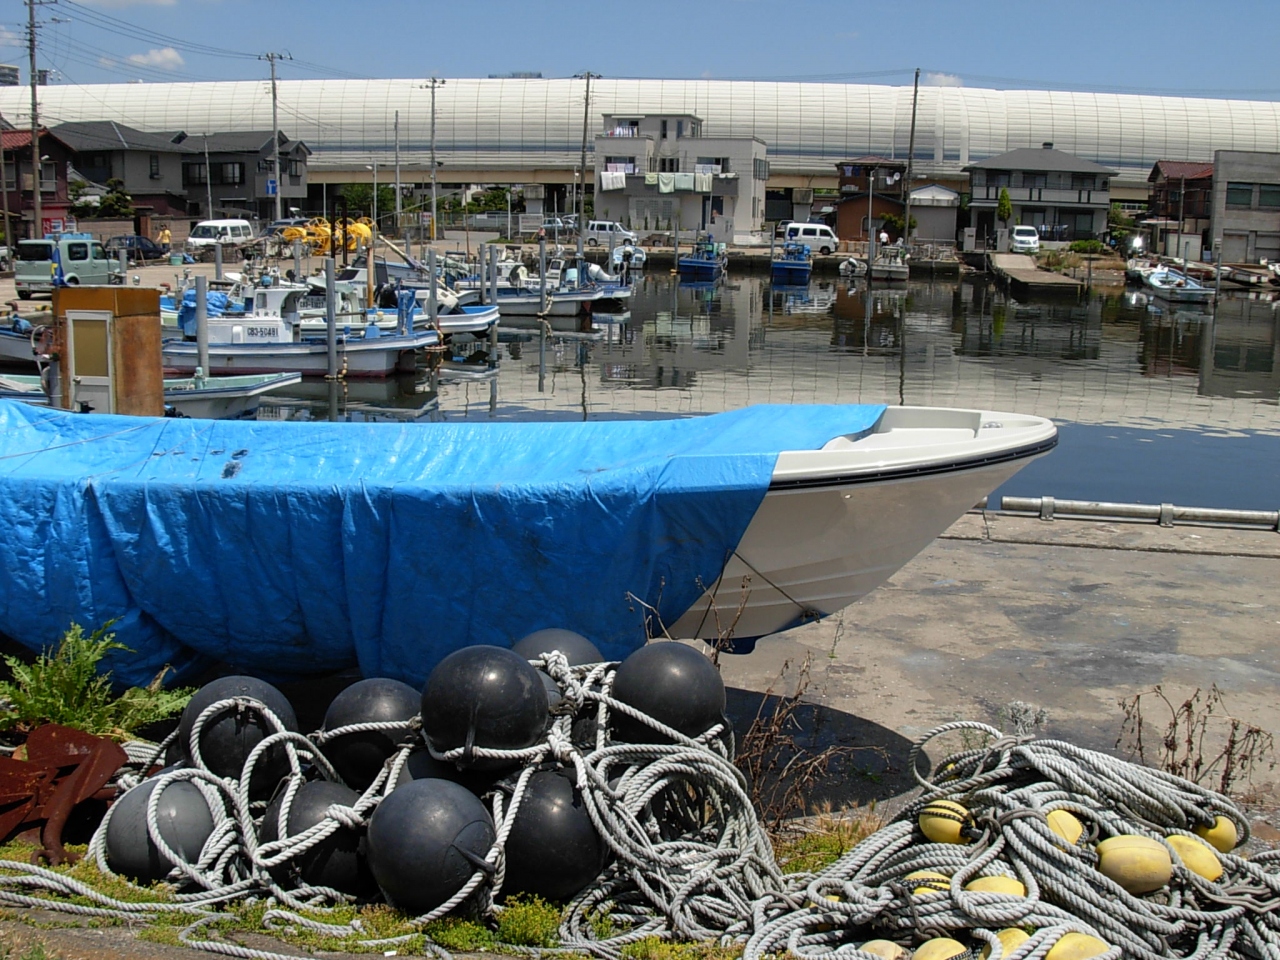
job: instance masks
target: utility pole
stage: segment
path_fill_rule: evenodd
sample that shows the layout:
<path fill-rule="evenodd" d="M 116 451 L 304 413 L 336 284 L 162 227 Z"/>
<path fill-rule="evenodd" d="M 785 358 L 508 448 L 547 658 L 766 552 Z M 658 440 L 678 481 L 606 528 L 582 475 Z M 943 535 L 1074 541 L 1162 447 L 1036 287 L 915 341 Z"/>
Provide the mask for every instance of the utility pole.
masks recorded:
<path fill-rule="evenodd" d="M 276 188 L 274 198 L 274 220 L 282 220 L 282 209 L 281 198 L 283 178 L 281 173 L 279 145 L 278 101 L 276 62 L 282 59 L 292 60 L 291 55 L 286 52 L 278 53 L 269 52 L 259 57 L 268 61 L 270 66 L 272 107 L 273 169 Z"/>
<path fill-rule="evenodd" d="M 582 76 L 586 81 L 584 104 L 584 111 L 578 192 L 578 233 L 580 239 L 586 227 L 585 212 L 585 185 L 587 144 L 590 104 L 590 82 L 593 77 L 599 78 L 588 70 Z"/>
<path fill-rule="evenodd" d="M 431 121 L 430 128 L 431 180 L 431 241 L 435 240 L 437 236 L 438 195 L 437 190 L 436 127 L 436 89 L 445 84 L 445 80 L 432 76 L 425 85 L 431 90 Z"/>
<path fill-rule="evenodd" d="M 210 220 L 214 218 L 213 201 L 212 203 L 211 174 L 209 152 L 206 132 L 203 138 L 204 156 L 205 162 L 206 196 L 208 209 L 207 216 Z"/>
<path fill-rule="evenodd" d="M 903 237 L 903 249 L 904 255 L 910 246 L 910 211 L 912 166 L 916 127 L 918 92 L 920 69 L 916 67 L 913 94 L 911 122 L 905 178 L 904 216 Z"/>
<path fill-rule="evenodd" d="M 27 0 L 28 12 L 28 42 L 30 82 L 31 117 L 31 137 L 30 146 L 33 171 L 33 222 L 30 237 L 35 238 L 43 236 L 42 219 L 42 203 L 40 178 L 41 166 L 39 138 L 36 53 L 37 43 L 35 11 L 38 0 Z M 15 177 L 17 177 L 17 163 L 15 154 Z"/>

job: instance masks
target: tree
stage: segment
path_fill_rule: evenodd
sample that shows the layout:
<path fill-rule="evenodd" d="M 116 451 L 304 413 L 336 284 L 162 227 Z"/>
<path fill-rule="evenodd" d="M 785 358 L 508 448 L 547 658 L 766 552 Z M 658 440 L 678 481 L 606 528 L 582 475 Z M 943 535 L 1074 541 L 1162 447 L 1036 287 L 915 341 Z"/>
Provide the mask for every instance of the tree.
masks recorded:
<path fill-rule="evenodd" d="M 356 183 L 343 185 L 341 193 L 347 204 L 349 215 L 354 218 L 360 215 L 373 217 L 373 184 Z M 377 193 L 377 211 L 380 222 L 389 215 L 393 215 L 396 207 L 394 187 L 379 183 Z"/>
<path fill-rule="evenodd" d="M 135 214 L 131 196 L 124 190 L 124 182 L 116 177 L 107 181 L 108 192 L 101 197 L 98 205 L 97 216 L 102 218 L 131 219 Z"/>
<path fill-rule="evenodd" d="M 892 214 L 884 214 L 882 218 L 883 225 L 893 234 L 899 236 L 903 235 L 903 216 Z M 910 222 L 910 226 L 913 231 L 919 226 L 916 217 L 912 216 Z"/>
<path fill-rule="evenodd" d="M 1007 188 L 1002 187 L 998 196 L 996 216 L 1007 228 L 1008 222 L 1013 217 L 1013 209 L 1011 199 L 1009 194 Z"/>

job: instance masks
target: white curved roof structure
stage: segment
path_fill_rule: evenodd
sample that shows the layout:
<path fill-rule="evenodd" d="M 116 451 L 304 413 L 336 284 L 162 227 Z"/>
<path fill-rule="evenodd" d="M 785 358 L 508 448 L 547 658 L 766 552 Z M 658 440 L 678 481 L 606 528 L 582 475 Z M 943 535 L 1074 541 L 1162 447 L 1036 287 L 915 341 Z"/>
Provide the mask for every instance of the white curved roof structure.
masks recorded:
<path fill-rule="evenodd" d="M 1129 179 L 1143 179 L 1156 159 L 1211 161 L 1214 149 L 1280 151 L 1280 102 L 952 87 L 920 88 L 915 155 L 922 174 L 958 176 L 966 163 L 1043 142 L 1118 170 Z M 691 113 L 703 117 L 706 136 L 755 136 L 765 140 L 775 173 L 831 175 L 834 162 L 867 153 L 906 158 L 913 92 L 909 86 L 697 80 L 602 79 L 592 83 L 591 134 L 600 131 L 602 114 Z M 584 83 L 574 79 L 450 79 L 437 90 L 437 152 L 449 167 L 482 170 L 571 168 L 581 149 Z M 347 167 L 392 154 L 394 111 L 400 111 L 401 160 L 409 167 L 428 164 L 431 94 L 420 79 L 282 81 L 279 85 L 281 129 L 312 147 L 314 167 Z M 145 131 L 184 130 L 189 133 L 270 129 L 270 88 L 266 81 L 46 86 L 40 89 L 41 109 L 49 124 L 73 120 L 113 119 Z M 0 113 L 19 126 L 30 114 L 27 88 L 0 87 Z"/>

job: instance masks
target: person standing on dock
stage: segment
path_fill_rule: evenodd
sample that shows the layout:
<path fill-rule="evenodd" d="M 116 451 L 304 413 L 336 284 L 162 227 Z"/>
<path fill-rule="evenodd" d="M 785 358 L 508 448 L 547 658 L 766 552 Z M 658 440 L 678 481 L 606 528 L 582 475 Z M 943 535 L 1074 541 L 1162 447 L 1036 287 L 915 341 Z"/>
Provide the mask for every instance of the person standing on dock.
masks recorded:
<path fill-rule="evenodd" d="M 158 232 L 156 239 L 162 248 L 165 255 L 170 254 L 171 244 L 171 232 L 167 224 L 164 224 Z"/>

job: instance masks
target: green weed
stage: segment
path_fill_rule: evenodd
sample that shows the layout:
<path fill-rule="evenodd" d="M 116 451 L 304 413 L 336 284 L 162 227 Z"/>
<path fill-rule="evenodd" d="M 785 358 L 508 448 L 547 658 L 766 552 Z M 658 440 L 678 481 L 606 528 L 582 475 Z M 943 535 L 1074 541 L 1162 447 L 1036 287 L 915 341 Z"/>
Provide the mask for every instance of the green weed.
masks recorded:
<path fill-rule="evenodd" d="M 525 946 L 546 948 L 557 945 L 557 937 L 562 915 L 560 908 L 535 896 L 530 898 L 516 897 L 509 899 L 497 919 L 497 937 L 500 942 Z"/>
<path fill-rule="evenodd" d="M 101 671 L 101 661 L 112 651 L 129 651 L 109 631 L 113 620 L 86 637 L 81 626 L 73 623 L 55 649 L 47 649 L 30 665 L 13 656 L 3 657 L 14 680 L 0 683 L 0 730 L 52 721 L 93 734 L 124 739 L 145 725 L 174 715 L 183 709 L 194 691 L 190 689 L 163 690 L 163 679 L 167 669 L 160 672 L 147 687 L 131 687 L 117 697 L 112 694 L 110 671 Z"/>

